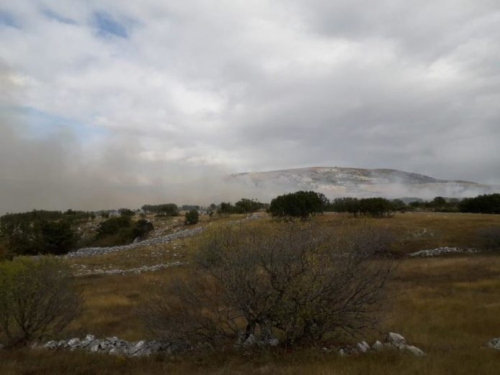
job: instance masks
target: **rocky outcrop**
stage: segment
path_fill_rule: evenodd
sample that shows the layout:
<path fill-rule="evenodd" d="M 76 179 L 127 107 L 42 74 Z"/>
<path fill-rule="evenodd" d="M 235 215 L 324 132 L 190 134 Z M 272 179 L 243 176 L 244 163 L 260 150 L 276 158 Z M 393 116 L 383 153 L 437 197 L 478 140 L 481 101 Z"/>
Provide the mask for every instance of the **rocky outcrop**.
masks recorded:
<path fill-rule="evenodd" d="M 60 350 L 83 350 L 93 353 L 97 353 L 115 355 L 127 357 L 142 357 L 160 353 L 170 354 L 176 349 L 171 345 L 157 341 L 147 341 L 143 340 L 135 342 L 130 342 L 114 337 L 103 339 L 98 339 L 94 336 L 89 334 L 84 339 L 74 338 L 68 340 L 54 341 L 50 341 L 42 345 L 35 346 L 34 349 Z"/>
<path fill-rule="evenodd" d="M 73 252 L 69 253 L 64 257 L 69 258 L 73 258 L 93 256 L 107 254 L 117 252 L 130 250 L 146 246 L 166 244 L 174 240 L 188 238 L 196 235 L 202 232 L 205 229 L 202 227 L 196 227 L 198 228 L 184 230 L 168 235 L 126 245 L 110 247 L 103 247 L 83 248 Z"/>
<path fill-rule="evenodd" d="M 358 355 L 372 352 L 376 352 L 378 353 L 389 350 L 409 353 L 418 357 L 427 355 L 422 350 L 415 346 L 409 345 L 406 343 L 406 339 L 401 335 L 397 333 L 389 333 L 386 338 L 385 343 L 383 343 L 377 340 L 375 343 L 370 346 L 366 341 L 361 341 L 354 346 L 348 347 L 336 348 L 338 355 L 343 357 L 351 355 Z M 325 351 L 330 351 L 331 349 L 324 348 Z"/>
<path fill-rule="evenodd" d="M 470 254 L 476 253 L 480 252 L 476 249 L 467 249 L 452 247 L 442 247 L 434 249 L 424 250 L 411 253 L 407 256 L 414 258 L 419 258 L 434 257 L 443 255 L 448 254 L 465 254 L 463 253 Z"/>
<path fill-rule="evenodd" d="M 74 275 L 77 276 L 102 275 L 119 275 L 136 274 L 140 274 L 146 272 L 154 272 L 173 267 L 178 267 L 188 264 L 184 262 L 176 261 L 175 262 L 165 263 L 155 265 L 151 266 L 143 266 L 138 268 L 126 269 L 98 269 L 100 268 L 89 269 L 84 265 L 74 265 Z"/>
<path fill-rule="evenodd" d="M 494 338 L 490 340 L 487 344 L 487 347 L 493 349 L 500 350 L 500 337 L 496 338 Z"/>

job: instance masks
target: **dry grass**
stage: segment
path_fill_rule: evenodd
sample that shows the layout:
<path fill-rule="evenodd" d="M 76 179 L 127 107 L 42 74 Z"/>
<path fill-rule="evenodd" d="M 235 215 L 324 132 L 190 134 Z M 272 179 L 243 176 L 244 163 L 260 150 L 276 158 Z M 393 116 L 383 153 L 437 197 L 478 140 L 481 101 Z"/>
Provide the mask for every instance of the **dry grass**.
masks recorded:
<path fill-rule="evenodd" d="M 500 352 L 481 348 L 490 338 L 500 336 L 500 256 L 480 255 L 427 259 L 406 259 L 401 261 L 390 287 L 395 296 L 383 323 L 383 329 L 401 333 L 412 343 L 429 354 L 424 358 L 415 358 L 405 355 L 388 354 L 343 358 L 317 350 L 298 350 L 292 353 L 268 352 L 258 355 L 226 354 L 211 354 L 172 359 L 157 358 L 139 359 L 126 359 L 81 353 L 21 351 L 13 353 L 0 352 L 0 374 L 165 374 L 353 374 L 497 374 L 500 363 Z M 122 276 L 99 276 L 78 278 L 78 285 L 85 292 L 87 311 L 71 326 L 67 336 L 82 336 L 91 332 L 101 337 L 117 336 L 130 340 L 148 337 L 134 311 L 143 299 L 149 283 L 154 280 L 182 276 L 186 271 L 182 268 L 172 268 L 157 273 Z M 372 226 L 389 227 L 403 239 L 398 246 L 405 252 L 440 246 L 474 247 L 476 230 L 482 226 L 500 225 L 500 216 L 425 213 L 399 215 L 393 219 L 366 219 Z M 355 221 L 344 215 L 326 215 L 316 219 L 316 225 L 347 227 L 360 225 L 362 221 Z M 143 260 L 139 257 L 133 262 L 121 259 L 123 254 L 118 253 L 108 257 L 88 258 L 87 262 L 113 262 L 119 265 L 142 265 Z M 183 254 L 187 260 L 195 250 L 199 239 L 190 239 L 182 243 Z M 277 224 L 267 218 L 244 225 L 269 228 Z M 230 219 L 213 220 L 212 228 Z M 377 333 L 366 334 L 367 339 L 381 338 Z"/>

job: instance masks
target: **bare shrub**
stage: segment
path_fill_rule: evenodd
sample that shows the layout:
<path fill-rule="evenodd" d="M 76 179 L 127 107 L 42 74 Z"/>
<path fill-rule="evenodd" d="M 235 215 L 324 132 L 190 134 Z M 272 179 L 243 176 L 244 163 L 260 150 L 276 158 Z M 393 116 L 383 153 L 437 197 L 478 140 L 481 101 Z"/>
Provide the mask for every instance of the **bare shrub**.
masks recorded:
<path fill-rule="evenodd" d="M 488 226 L 490 227 L 483 228 L 477 231 L 477 235 L 480 243 L 482 247 L 488 250 L 500 250 L 500 226 Z"/>
<path fill-rule="evenodd" d="M 42 338 L 47 334 L 54 334 L 59 332 L 63 329 L 80 313 L 81 301 L 80 294 L 73 289 L 71 281 L 72 276 L 68 268 L 59 260 L 47 257 L 37 259 L 20 257 L 13 260 L 0 263 L 0 336 L 8 347 L 21 346 Z"/>
<path fill-rule="evenodd" d="M 192 345 L 198 342 L 207 342 L 220 345 L 224 340 L 244 342 L 250 338 L 266 343 L 276 336 L 286 345 L 316 342 L 343 332 L 353 334 L 377 324 L 382 303 L 386 297 L 385 285 L 392 268 L 392 262 L 373 259 L 377 248 L 370 248 L 368 238 L 351 233 L 351 238 L 338 241 L 331 235 L 312 228 L 288 224 L 275 231 L 256 231 L 248 229 L 225 228 L 213 234 L 200 250 L 191 273 L 186 279 L 165 285 L 158 285 L 147 304 L 143 307 L 141 313 L 148 328 L 159 337 L 180 344 Z"/>

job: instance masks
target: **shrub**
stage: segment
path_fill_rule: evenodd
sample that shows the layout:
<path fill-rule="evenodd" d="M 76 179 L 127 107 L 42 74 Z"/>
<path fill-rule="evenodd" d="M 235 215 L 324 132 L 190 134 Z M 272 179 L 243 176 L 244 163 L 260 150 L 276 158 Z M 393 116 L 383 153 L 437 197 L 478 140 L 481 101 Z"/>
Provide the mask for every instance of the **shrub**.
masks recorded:
<path fill-rule="evenodd" d="M 57 259 L 44 257 L 38 259 L 18 257 L 13 260 L 0 263 L 0 337 L 7 347 L 13 347 L 26 345 L 35 340 L 39 340 L 46 335 L 56 334 L 66 327 L 80 313 L 81 305 L 81 296 L 72 286 L 70 269 Z"/>
<path fill-rule="evenodd" d="M 144 219 L 139 219 L 135 224 L 132 230 L 132 236 L 134 239 L 138 237 L 140 238 L 144 238 L 148 233 L 154 230 L 154 225 L 150 222 Z"/>
<path fill-rule="evenodd" d="M 100 223 L 97 229 L 97 238 L 101 238 L 117 234 L 121 229 L 128 228 L 131 226 L 131 221 L 130 217 L 124 216 L 116 217 L 108 219 Z"/>
<path fill-rule="evenodd" d="M 124 216 L 131 217 L 135 216 L 135 212 L 129 209 L 125 208 L 122 208 L 117 211 L 121 214 L 119 215 Z"/>
<path fill-rule="evenodd" d="M 148 328 L 157 336 L 179 344 L 191 345 L 201 341 L 219 345 L 225 342 L 233 344 L 237 340 L 244 342 L 252 336 L 267 343 L 274 336 L 278 336 L 283 344 L 290 345 L 317 342 L 346 332 L 352 334 L 377 324 L 382 301 L 386 298 L 385 285 L 392 268 L 391 261 L 373 261 L 375 251 L 370 245 L 370 239 L 356 237 L 355 233 L 341 241 L 309 227 L 304 229 L 294 225 L 287 225 L 278 231 L 268 232 L 228 228 L 215 233 L 200 250 L 190 275 L 186 278 L 155 287 L 147 303 L 141 310 L 141 314 Z"/>
<path fill-rule="evenodd" d="M 178 216 L 179 214 L 179 209 L 177 205 L 172 203 L 168 203 L 170 204 L 150 205 L 145 205 L 141 207 L 144 212 L 156 213 L 155 214 L 160 217 L 165 216 Z"/>
<path fill-rule="evenodd" d="M 69 221 L 64 220 L 54 221 L 49 221 L 45 218 L 47 214 L 42 215 L 42 218 L 38 218 L 37 211 L 29 214 L 12 214 L 3 216 L 0 220 L 0 232 L 5 239 L 6 247 L 12 255 L 28 255 L 51 254 L 61 255 L 70 251 L 76 242 L 76 236 Z"/>
<path fill-rule="evenodd" d="M 279 196 L 273 199 L 270 204 L 269 210 L 274 217 L 298 217 L 304 219 L 314 214 L 322 213 L 328 204 L 328 201 L 323 194 L 310 191 L 300 191 Z"/>
<path fill-rule="evenodd" d="M 199 219 L 199 214 L 197 210 L 195 209 L 194 209 L 188 212 L 186 212 L 185 217 L 185 225 L 193 225 L 198 223 Z"/>
<path fill-rule="evenodd" d="M 256 200 L 243 198 L 241 200 L 235 203 L 235 208 L 236 212 L 241 213 L 252 213 L 258 210 L 263 207 L 263 204 Z"/>
<path fill-rule="evenodd" d="M 459 210 L 462 212 L 476 213 L 495 214 L 500 214 L 500 194 L 492 194 L 488 195 L 480 195 L 474 198 L 465 198 L 460 202 L 459 206 Z"/>

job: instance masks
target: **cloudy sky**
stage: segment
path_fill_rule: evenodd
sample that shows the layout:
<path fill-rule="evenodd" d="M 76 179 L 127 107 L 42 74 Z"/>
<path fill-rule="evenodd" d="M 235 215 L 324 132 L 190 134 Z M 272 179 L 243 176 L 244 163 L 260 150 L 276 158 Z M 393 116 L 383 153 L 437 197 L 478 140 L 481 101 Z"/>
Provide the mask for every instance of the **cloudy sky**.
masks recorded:
<path fill-rule="evenodd" d="M 496 0 L 379 0 L 149 0 L 133 1 L 111 0 L 0 0 L 0 211 L 40 208 L 103 208 L 127 204 L 131 206 L 168 200 L 200 201 L 221 174 L 313 166 L 338 166 L 368 168 L 393 168 L 430 175 L 437 178 L 470 180 L 500 185 L 500 3 Z M 200 186 L 185 196 L 188 181 L 206 181 Z"/>

